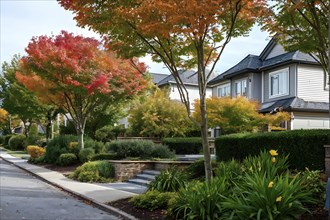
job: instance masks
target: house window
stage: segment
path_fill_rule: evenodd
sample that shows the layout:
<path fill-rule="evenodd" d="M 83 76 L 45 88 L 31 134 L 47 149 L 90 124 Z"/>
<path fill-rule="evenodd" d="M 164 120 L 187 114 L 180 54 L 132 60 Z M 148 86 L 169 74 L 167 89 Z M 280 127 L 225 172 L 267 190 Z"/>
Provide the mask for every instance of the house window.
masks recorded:
<path fill-rule="evenodd" d="M 235 93 L 236 97 L 239 96 L 247 96 L 247 81 L 245 78 L 244 80 L 240 80 L 235 82 Z"/>
<path fill-rule="evenodd" d="M 270 96 L 271 98 L 274 97 L 282 96 L 290 94 L 289 93 L 289 81 L 288 77 L 289 69 L 284 69 L 271 73 L 270 74 Z"/>
<path fill-rule="evenodd" d="M 325 89 L 329 90 L 329 86 L 330 82 L 329 79 L 329 75 L 326 71 L 325 73 Z"/>
<path fill-rule="evenodd" d="M 230 84 L 228 83 L 229 84 L 222 85 L 218 87 L 218 97 L 221 97 L 230 96 Z"/>

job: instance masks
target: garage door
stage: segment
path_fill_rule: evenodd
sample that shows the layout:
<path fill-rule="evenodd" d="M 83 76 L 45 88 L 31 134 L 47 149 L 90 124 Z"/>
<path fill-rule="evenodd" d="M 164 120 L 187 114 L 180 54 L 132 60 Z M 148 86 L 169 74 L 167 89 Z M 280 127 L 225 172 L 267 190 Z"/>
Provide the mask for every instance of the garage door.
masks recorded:
<path fill-rule="evenodd" d="M 300 117 L 296 116 L 293 121 L 293 128 L 291 129 L 324 129 L 329 128 L 329 119 L 327 118 L 312 118 Z"/>

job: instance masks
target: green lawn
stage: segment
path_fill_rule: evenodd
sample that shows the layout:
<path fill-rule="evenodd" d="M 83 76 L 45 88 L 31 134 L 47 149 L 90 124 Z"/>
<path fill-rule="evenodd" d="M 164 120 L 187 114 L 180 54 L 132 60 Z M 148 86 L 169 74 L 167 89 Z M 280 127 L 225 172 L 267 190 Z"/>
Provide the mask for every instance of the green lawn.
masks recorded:
<path fill-rule="evenodd" d="M 25 159 L 29 159 L 30 155 L 25 151 L 14 151 L 7 149 L 2 146 L 0 146 L 0 149 L 5 151 L 9 154 L 15 157 Z"/>

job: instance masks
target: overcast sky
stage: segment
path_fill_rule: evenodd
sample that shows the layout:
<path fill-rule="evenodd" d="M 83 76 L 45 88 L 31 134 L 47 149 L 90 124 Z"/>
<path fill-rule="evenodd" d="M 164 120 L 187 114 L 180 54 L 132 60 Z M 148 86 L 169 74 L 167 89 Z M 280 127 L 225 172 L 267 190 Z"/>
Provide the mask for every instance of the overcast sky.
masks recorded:
<path fill-rule="evenodd" d="M 72 13 L 61 8 L 55 0 L 0 0 L 1 4 L 1 46 L 0 44 L 1 52 L 0 60 L 2 64 L 5 61 L 9 62 L 15 54 L 25 55 L 25 49 L 33 36 L 59 34 L 61 30 L 64 30 L 85 36 L 99 38 L 96 33 L 77 27 Z M 216 73 L 221 73 L 233 66 L 249 54 L 259 55 L 270 39 L 267 33 L 261 32 L 259 28 L 255 27 L 248 37 L 242 37 L 231 40 L 216 68 Z M 148 57 L 142 59 L 149 67 L 149 72 L 168 73 L 163 65 L 152 63 Z"/>

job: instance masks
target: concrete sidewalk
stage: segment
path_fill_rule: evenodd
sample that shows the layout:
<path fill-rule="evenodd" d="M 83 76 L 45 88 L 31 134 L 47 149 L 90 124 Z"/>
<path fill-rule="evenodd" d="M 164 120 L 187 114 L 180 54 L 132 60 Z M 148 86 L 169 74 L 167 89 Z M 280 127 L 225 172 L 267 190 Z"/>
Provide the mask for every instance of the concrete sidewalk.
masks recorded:
<path fill-rule="evenodd" d="M 117 182 L 112 188 L 111 184 L 95 184 L 78 182 L 67 178 L 63 175 L 61 173 L 30 164 L 26 160 L 14 157 L 1 150 L 0 151 L 0 157 L 4 160 L 11 163 L 20 168 L 27 171 L 48 183 L 59 188 L 84 200 L 88 201 L 102 210 L 107 211 L 124 219 L 136 219 L 136 218 L 122 211 L 110 206 L 104 204 L 104 203 L 114 201 L 131 197 L 138 194 L 130 192 L 117 189 L 121 187 Z M 143 192 L 143 189 L 139 189 L 139 186 L 131 186 L 131 191 Z"/>

